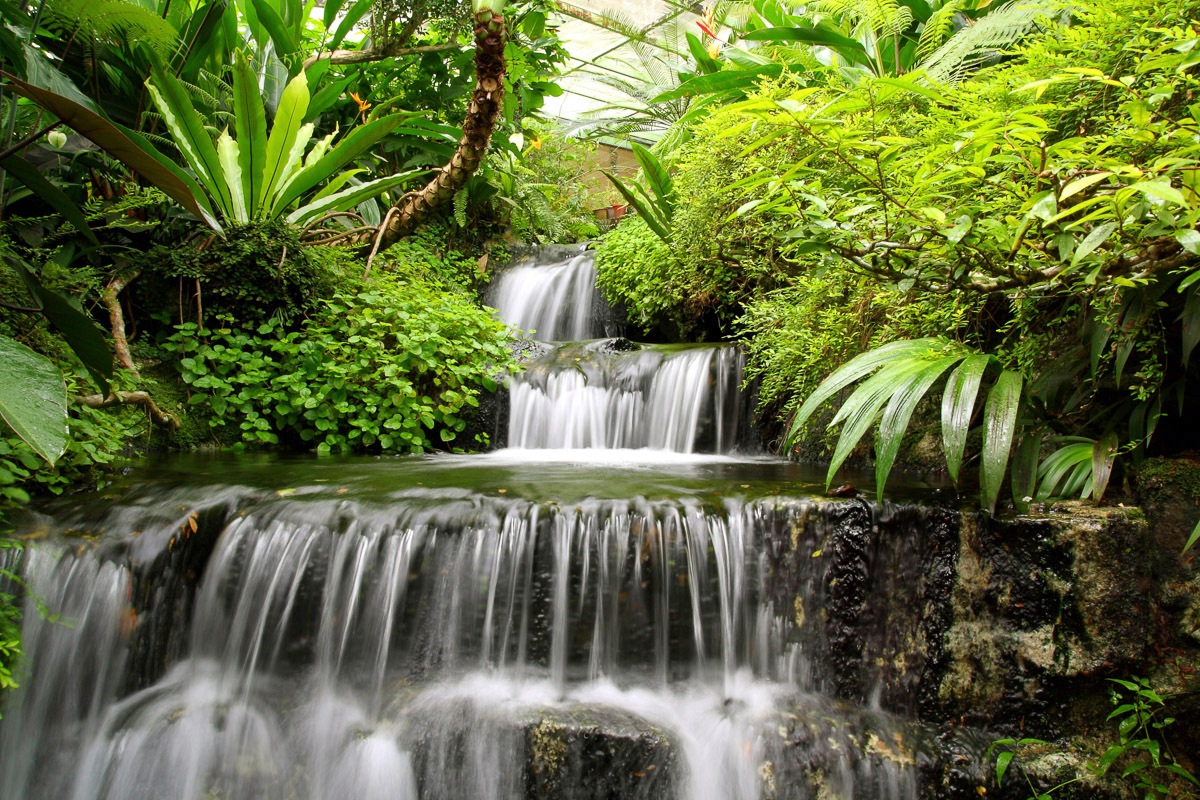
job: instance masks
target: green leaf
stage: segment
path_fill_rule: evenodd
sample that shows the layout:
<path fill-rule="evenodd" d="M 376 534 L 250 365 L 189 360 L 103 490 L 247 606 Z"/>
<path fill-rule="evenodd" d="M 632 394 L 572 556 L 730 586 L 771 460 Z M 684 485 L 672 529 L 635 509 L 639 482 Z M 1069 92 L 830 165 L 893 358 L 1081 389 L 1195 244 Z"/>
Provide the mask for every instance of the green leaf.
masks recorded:
<path fill-rule="evenodd" d="M 1135 183 L 1130 187 L 1146 195 L 1180 206 L 1187 206 L 1186 201 L 1181 191 L 1173 187 L 1166 180 L 1152 180 Z"/>
<path fill-rule="evenodd" d="M 657 201 L 659 217 L 668 225 L 673 215 L 673 181 L 665 168 L 653 153 L 643 146 L 635 142 L 631 142 L 631 147 L 638 162 Z"/>
<path fill-rule="evenodd" d="M 309 165 L 307 158 L 304 167 L 283 182 L 279 187 L 271 204 L 272 215 L 281 213 L 303 194 L 327 179 L 392 133 L 402 123 L 412 123 L 414 114 L 404 113 L 381 118 L 356 127 L 326 154 Z"/>
<path fill-rule="evenodd" d="M 1107 222 L 1094 227 L 1078 246 L 1072 258 L 1072 267 L 1076 266 L 1083 259 L 1104 243 L 1115 230 L 1117 226 L 1117 222 Z"/>
<path fill-rule="evenodd" d="M 1065 185 L 1059 195 L 1058 201 L 1060 205 L 1067 199 L 1077 193 L 1097 183 L 1110 177 L 1112 173 L 1108 171 L 1104 171 L 1078 178 Z"/>
<path fill-rule="evenodd" d="M 937 348 L 946 348 L 948 341 L 936 338 L 927 338 L 915 340 L 901 340 L 883 345 L 856 357 L 842 366 L 823 381 L 804 403 L 794 417 L 787 436 L 787 442 L 790 447 L 811 415 L 822 405 L 848 385 L 862 378 L 894 359 Z"/>
<path fill-rule="evenodd" d="M 828 47 L 849 60 L 859 63 L 867 63 L 868 59 L 866 48 L 859 41 L 820 27 L 799 26 L 795 27 L 775 27 L 762 29 L 744 34 L 741 39 L 752 41 L 789 41 L 820 45 Z"/>
<path fill-rule="evenodd" d="M 1200 522 L 1198 522 L 1190 534 L 1188 539 L 1183 548 L 1182 553 L 1186 553 L 1196 542 L 1200 537 Z"/>
<path fill-rule="evenodd" d="M 951 373 L 944 389 L 941 415 L 943 442 L 946 457 L 947 469 L 953 481 L 957 483 L 967 436 L 979 388 L 984 372 L 993 359 L 989 355 L 971 355 L 964 359 L 962 364 Z"/>
<path fill-rule="evenodd" d="M 1014 505 L 1019 513 L 1028 513 L 1030 504 L 1028 500 L 1034 496 L 1036 488 L 1038 460 L 1041 444 L 1041 435 L 1026 432 L 1021 438 L 1014 455 L 1010 479 Z"/>
<path fill-rule="evenodd" d="M 1092 500 L 1099 501 L 1102 497 L 1108 484 L 1119 443 L 1115 432 L 1109 432 L 1096 442 L 1093 447 L 1092 458 Z"/>
<path fill-rule="evenodd" d="M 268 33 L 271 41 L 275 46 L 277 56 L 286 64 L 291 59 L 287 58 L 296 52 L 296 42 L 278 12 L 265 0 L 252 0 L 255 13 L 259 22 Z"/>
<path fill-rule="evenodd" d="M 1019 372 L 1003 370 L 988 394 L 984 409 L 982 453 L 980 475 L 983 506 L 993 515 L 1009 457 L 1010 447 L 1015 430 L 1024 377 Z"/>
<path fill-rule="evenodd" d="M 1002 786 L 1002 781 L 1005 774 L 1010 763 L 1015 756 L 1015 752 L 1011 751 L 1005 751 L 998 754 L 996 765 L 996 782 L 998 787 Z"/>
<path fill-rule="evenodd" d="M 147 80 L 147 87 L 169 130 L 175 143 L 218 208 L 227 216 L 231 216 L 232 199 L 224 178 L 214 144 L 204 124 L 204 120 L 195 109 L 185 88 L 175 77 L 156 65 L 152 70 L 152 78 Z"/>
<path fill-rule="evenodd" d="M 220 231 L 220 226 L 195 182 L 186 176 L 144 138 L 112 122 L 97 112 L 70 98 L 27 83 L 8 73 L 0 72 L 8 82 L 8 87 L 48 110 L 73 129 L 90 140 L 146 179 L 215 230 Z"/>
<path fill-rule="evenodd" d="M 665 242 L 670 243 L 670 233 L 660 220 L 655 210 L 650 205 L 647 199 L 637 194 L 617 176 L 605 170 L 600 171 L 607 177 L 622 196 L 635 210 L 651 230 L 656 235 Z"/>
<path fill-rule="evenodd" d="M 0 417 L 21 439 L 50 464 L 54 464 L 65 450 L 68 438 L 66 388 L 62 375 L 50 360 L 6 336 L 0 335 Z"/>
<path fill-rule="evenodd" d="M 351 209 L 360 203 L 407 181 L 419 171 L 412 170 L 398 173 L 362 183 L 320 198 L 299 208 L 287 216 L 287 220 L 290 224 L 301 226 L 329 211 Z"/>
<path fill-rule="evenodd" d="M 250 218 L 248 214 L 242 170 L 240 163 L 238 143 L 233 140 L 226 129 L 218 138 L 217 145 L 218 158 L 226 184 L 229 188 L 231 197 L 231 207 L 229 217 L 242 223 L 248 222 Z"/>
<path fill-rule="evenodd" d="M 1200 287 L 1193 287 L 1187 297 L 1180 318 L 1182 325 L 1182 363 L 1186 367 L 1192 353 L 1200 339 Z"/>
<path fill-rule="evenodd" d="M 41 307 L 41 313 L 62 336 L 92 377 L 103 394 L 107 394 L 113 371 L 112 356 L 105 334 L 98 328 L 91 318 L 60 294 L 44 287 L 26 263 L 12 256 L 6 259 L 25 285 L 29 293 Z"/>
<path fill-rule="evenodd" d="M 878 417 L 885 403 L 923 370 L 928 362 L 919 356 L 893 360 L 859 386 L 843 404 L 831 422 L 831 427 L 845 421 L 827 473 L 827 488 L 831 483 L 837 471 Z"/>
<path fill-rule="evenodd" d="M 4 169 L 26 186 L 36 195 L 48 203 L 73 226 L 76 230 L 94 244 L 99 245 L 99 241 L 87 221 L 81 208 L 60 189 L 47 180 L 33 164 L 23 158 L 12 155 L 0 162 Z"/>
<path fill-rule="evenodd" d="M 259 89 L 257 77 L 243 54 L 239 53 L 235 59 L 233 67 L 233 90 L 235 123 L 242 191 L 248 218 L 257 218 L 265 205 L 262 182 L 266 161 L 267 126 L 264 101 Z"/>
<path fill-rule="evenodd" d="M 306 146 L 308 141 L 298 142 L 298 137 L 306 127 L 303 121 L 307 111 L 310 95 L 305 75 L 301 73 L 288 83 L 282 94 L 267 143 L 261 191 L 264 198 L 275 198 L 277 190 L 289 179 L 288 165 L 299 160 L 294 157 L 296 145 Z M 281 207 L 275 202 L 271 202 L 276 214 Z"/>
<path fill-rule="evenodd" d="M 939 358 L 931 362 L 894 392 L 884 412 L 880 425 L 876 448 L 876 485 L 877 499 L 882 499 L 885 484 L 914 410 L 929 389 L 950 367 L 962 358 L 958 354 Z"/>
<path fill-rule="evenodd" d="M 325 49 L 329 51 L 336 49 L 371 7 L 375 0 L 357 0 L 342 19 Z"/>
<path fill-rule="evenodd" d="M 714 73 L 692 77 L 684 81 L 677 87 L 656 96 L 650 102 L 655 104 L 687 97 L 694 97 L 711 94 L 739 92 L 744 93 L 754 89 L 763 78 L 777 78 L 783 74 L 784 66 L 777 64 L 769 64 L 749 68 L 729 69 Z"/>

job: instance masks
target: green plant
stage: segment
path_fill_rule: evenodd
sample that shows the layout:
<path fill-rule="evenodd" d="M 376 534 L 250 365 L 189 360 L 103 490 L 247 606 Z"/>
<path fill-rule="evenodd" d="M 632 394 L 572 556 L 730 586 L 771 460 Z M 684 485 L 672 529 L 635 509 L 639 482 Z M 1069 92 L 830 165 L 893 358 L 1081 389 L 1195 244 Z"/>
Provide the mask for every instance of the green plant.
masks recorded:
<path fill-rule="evenodd" d="M 184 381 L 195 391 L 191 403 L 212 409 L 211 427 L 231 430 L 245 443 L 261 445 L 292 441 L 324 453 L 374 449 L 386 452 L 420 452 L 433 448 L 435 439 L 442 444 L 453 442 L 466 427 L 467 411 L 478 404 L 477 394 L 495 389 L 497 379 L 512 368 L 505 327 L 460 292 L 440 290 L 425 284 L 380 276 L 358 293 L 337 293 L 299 330 L 288 332 L 271 320 L 252 330 L 204 329 L 190 323 L 178 326 L 168 345 L 181 356 L 179 364 Z"/>
<path fill-rule="evenodd" d="M 995 357 L 978 353 L 962 344 L 943 339 L 924 339 L 892 342 L 857 356 L 827 377 L 798 410 L 787 435 L 789 444 L 798 436 L 806 422 L 821 405 L 855 382 L 864 381 L 842 404 L 830 426 L 844 423 L 827 475 L 827 485 L 865 433 L 878 420 L 876 467 L 877 494 L 881 495 L 914 409 L 927 392 L 947 374 L 941 408 L 941 422 L 947 469 L 953 480 L 957 481 L 981 383 L 989 373 L 993 375 L 983 411 L 983 439 L 980 474 L 982 507 L 994 511 L 1009 458 L 1009 451 L 1016 428 L 1023 381 L 1021 373 L 1005 369 Z"/>
<path fill-rule="evenodd" d="M 649 187 L 649 192 L 637 184 L 628 184 L 609 171 L 602 171 L 653 232 L 666 243 L 671 241 L 671 228 L 676 198 L 672 179 L 668 171 L 653 153 L 638 143 L 631 141 L 631 147 Z"/>
<path fill-rule="evenodd" d="M 1166 698 L 1154 691 L 1147 679 L 1134 677 L 1130 680 L 1110 679 L 1118 688 L 1112 689 L 1111 698 L 1116 708 L 1108 715 L 1107 720 L 1117 722 L 1117 741 L 1106 750 L 1096 767 L 1097 774 L 1103 776 L 1115 767 L 1121 770 L 1121 777 L 1133 783 L 1141 796 L 1149 800 L 1171 796 L 1166 782 L 1170 774 L 1177 776 L 1200 788 L 1200 781 L 1176 761 L 1166 741 L 1164 731 L 1176 721 L 1166 713 Z"/>
<path fill-rule="evenodd" d="M 1200 781 L 1173 757 L 1163 732 L 1176 721 L 1167 712 L 1167 702 L 1171 697 L 1155 691 L 1148 680 L 1134 676 L 1130 679 L 1108 679 L 1116 685 L 1111 691 L 1111 700 L 1116 707 L 1106 719 L 1117 724 L 1116 741 L 1109 745 L 1097 763 L 1088 766 L 1096 777 L 1103 778 L 1115 769 L 1120 769 L 1120 777 L 1134 788 L 1138 797 L 1148 800 L 1163 798 L 1195 797 Z M 1000 787 L 1010 767 L 1016 762 L 1031 792 L 1029 800 L 1052 800 L 1055 792 L 1082 779 L 1079 774 L 1048 789 L 1038 789 L 1028 772 L 1014 759 L 1026 747 L 1050 747 L 1051 743 L 1035 738 L 1005 738 L 996 741 L 988 748 L 986 759 L 990 761 L 994 752 L 996 784 Z"/>

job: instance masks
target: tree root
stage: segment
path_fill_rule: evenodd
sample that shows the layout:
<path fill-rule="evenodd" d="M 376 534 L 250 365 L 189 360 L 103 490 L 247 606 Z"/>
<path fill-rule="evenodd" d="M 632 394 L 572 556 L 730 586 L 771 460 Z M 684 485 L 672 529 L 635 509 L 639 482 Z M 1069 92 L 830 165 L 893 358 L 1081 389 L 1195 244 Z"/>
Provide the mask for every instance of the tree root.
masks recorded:
<path fill-rule="evenodd" d="M 148 393 L 144 391 L 115 391 L 106 396 L 95 394 L 75 397 L 75 401 L 82 405 L 92 408 L 100 409 L 113 407 L 119 405 L 135 405 L 143 407 L 152 422 L 159 426 L 175 430 L 180 429 L 180 421 L 173 415 L 163 410 L 155 404 Z"/>

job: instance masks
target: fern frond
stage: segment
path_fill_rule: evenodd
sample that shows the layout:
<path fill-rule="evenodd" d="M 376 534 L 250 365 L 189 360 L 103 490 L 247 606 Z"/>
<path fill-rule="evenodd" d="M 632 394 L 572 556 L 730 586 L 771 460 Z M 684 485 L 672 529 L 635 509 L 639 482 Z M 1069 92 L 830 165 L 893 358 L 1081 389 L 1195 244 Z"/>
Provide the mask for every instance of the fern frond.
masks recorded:
<path fill-rule="evenodd" d="M 966 75 L 1002 53 L 1038 27 L 1039 22 L 1066 8 L 1066 4 L 1060 0 L 1012 0 L 961 30 L 947 41 L 920 64 L 929 78 L 946 84 L 955 84 L 961 81 Z"/>
<path fill-rule="evenodd" d="M 170 53 L 177 43 L 178 33 L 170 24 L 151 10 L 128 0 L 56 0 L 47 7 L 47 18 L 69 30 L 83 32 L 88 38 L 105 39 L 123 39 L 131 43 L 142 43 L 165 55 Z"/>
<path fill-rule="evenodd" d="M 950 0 L 934 12 L 924 24 L 921 30 L 916 57 L 918 61 L 925 59 L 954 34 L 956 17 L 960 14 L 965 0 Z"/>

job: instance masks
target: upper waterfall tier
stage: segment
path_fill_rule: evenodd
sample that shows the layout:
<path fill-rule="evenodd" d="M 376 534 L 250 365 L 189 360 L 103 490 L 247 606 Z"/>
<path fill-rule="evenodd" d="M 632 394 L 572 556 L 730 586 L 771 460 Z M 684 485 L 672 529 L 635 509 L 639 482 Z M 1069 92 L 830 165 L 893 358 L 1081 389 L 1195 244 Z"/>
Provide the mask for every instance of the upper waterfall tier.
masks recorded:
<path fill-rule="evenodd" d="M 544 247 L 499 275 L 492 291 L 491 303 L 497 308 L 500 318 L 540 341 L 572 341 L 617 335 L 621 333 L 607 304 L 596 290 L 595 251 L 582 251 L 576 246 Z"/>
<path fill-rule="evenodd" d="M 648 448 L 685 453 L 729 453 L 737 446 L 741 411 L 741 354 L 729 346 L 669 347 L 642 347 L 623 340 L 601 340 L 561 346 L 531 364 L 511 382 L 508 446 L 524 448 Z"/>

